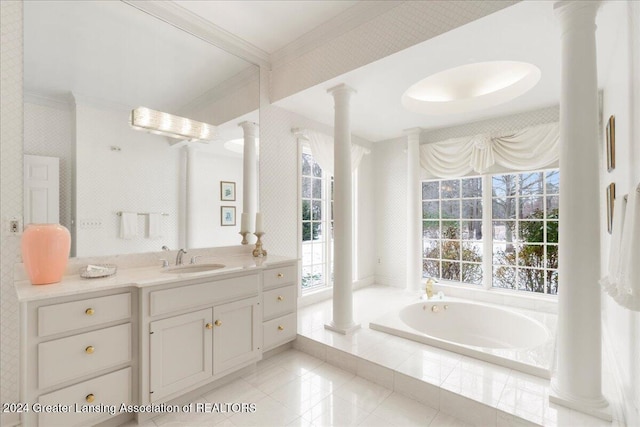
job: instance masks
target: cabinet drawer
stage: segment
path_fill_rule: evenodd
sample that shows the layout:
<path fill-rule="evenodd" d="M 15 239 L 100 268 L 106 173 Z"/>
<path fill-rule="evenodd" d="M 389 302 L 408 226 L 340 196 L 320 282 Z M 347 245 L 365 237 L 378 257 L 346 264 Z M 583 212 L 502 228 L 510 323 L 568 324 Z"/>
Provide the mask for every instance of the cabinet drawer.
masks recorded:
<path fill-rule="evenodd" d="M 280 316 L 294 311 L 296 306 L 296 285 L 291 285 L 266 291 L 263 294 L 263 318 L 268 320 L 274 317 Z"/>
<path fill-rule="evenodd" d="M 39 403 L 43 405 L 70 405 L 70 412 L 66 413 L 58 412 L 40 412 L 38 416 L 40 426 L 63 426 L 67 427 L 83 425 L 84 426 L 93 424 L 101 419 L 111 416 L 111 407 L 117 416 L 121 404 L 131 404 L 132 375 L 130 367 L 80 383 L 39 397 Z M 92 405 L 96 408 L 99 404 L 102 411 L 98 412 L 75 412 L 82 411 L 83 405 Z M 91 394 L 94 401 L 89 402 Z"/>
<path fill-rule="evenodd" d="M 46 336 L 58 333 L 65 332 L 124 319 L 128 319 L 131 315 L 131 293 L 124 293 L 103 297 L 86 299 L 78 301 L 52 305 L 38 308 L 38 336 Z"/>
<path fill-rule="evenodd" d="M 279 267 L 264 270 L 264 289 L 267 289 L 284 285 L 291 283 L 291 284 L 295 284 L 297 281 L 297 267 L 294 263 L 294 265 L 290 265 Z"/>
<path fill-rule="evenodd" d="M 131 357 L 131 323 L 121 325 L 38 344 L 38 388 L 45 388 L 69 380 L 129 361 Z"/>
<path fill-rule="evenodd" d="M 259 274 L 252 274 L 252 275 L 206 282 L 199 284 L 150 292 L 150 315 L 153 316 L 207 304 L 211 304 L 222 301 L 255 295 L 259 293 Z"/>
<path fill-rule="evenodd" d="M 296 312 L 288 315 L 268 321 L 263 323 L 263 352 L 278 345 L 283 344 L 294 339 L 297 335 L 296 324 Z"/>

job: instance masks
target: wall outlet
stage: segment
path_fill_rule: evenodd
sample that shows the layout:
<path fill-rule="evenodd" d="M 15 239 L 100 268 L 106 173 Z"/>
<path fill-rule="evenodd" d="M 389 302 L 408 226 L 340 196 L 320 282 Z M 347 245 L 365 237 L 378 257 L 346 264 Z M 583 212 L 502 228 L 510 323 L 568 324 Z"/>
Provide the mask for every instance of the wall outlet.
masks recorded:
<path fill-rule="evenodd" d="M 8 222 L 8 232 L 11 234 L 20 234 L 22 231 L 22 227 L 21 220 L 16 218 L 11 218 Z"/>

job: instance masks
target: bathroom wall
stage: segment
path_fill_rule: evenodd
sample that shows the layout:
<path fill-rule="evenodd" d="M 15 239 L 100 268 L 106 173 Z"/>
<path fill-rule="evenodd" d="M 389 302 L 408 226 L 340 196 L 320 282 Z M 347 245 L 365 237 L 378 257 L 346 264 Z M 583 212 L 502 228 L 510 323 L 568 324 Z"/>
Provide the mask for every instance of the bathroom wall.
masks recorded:
<path fill-rule="evenodd" d="M 91 256 L 158 251 L 164 244 L 173 249 L 178 247 L 179 199 L 181 149 L 170 146 L 166 137 L 133 130 L 128 123 L 129 110 L 90 104 L 76 101 L 76 201 L 76 252 L 77 256 Z M 121 217 L 115 214 L 120 211 L 137 212 L 160 212 L 169 214 L 162 217 L 162 238 L 152 239 L 147 237 L 147 215 L 138 215 L 138 236 L 129 240 L 119 238 Z M 91 225 L 98 221 L 101 225 Z"/>
<path fill-rule="evenodd" d="M 606 271 L 611 236 L 607 231 L 606 220 L 605 187 L 613 181 L 616 185 L 616 203 L 640 183 L 640 80 L 640 2 L 609 2 L 602 7 L 600 14 L 613 14 L 618 18 L 612 22 L 619 23 L 617 40 L 614 52 L 597 52 L 610 57 L 610 66 L 603 90 L 603 131 L 601 151 L 601 234 L 602 272 Z M 604 292 L 602 298 L 603 317 L 604 347 L 615 361 L 614 366 L 604 366 L 604 372 L 615 372 L 621 388 L 624 413 L 627 426 L 640 425 L 640 313 L 631 311 L 620 306 Z M 606 172 L 606 146 L 604 134 L 607 121 L 611 115 L 615 115 L 615 132 L 616 168 L 611 172 Z"/>
<path fill-rule="evenodd" d="M 243 191 L 242 181 L 243 175 L 243 159 L 239 156 L 223 156 L 206 151 L 207 147 L 203 145 L 195 149 L 193 172 L 194 181 L 192 189 L 193 193 L 192 197 L 193 203 L 192 210 L 198 214 L 193 217 L 193 229 L 197 230 L 188 246 L 198 248 L 216 246 L 228 246 L 237 245 L 241 239 L 239 234 L 241 223 L 241 219 Z M 236 183 L 236 201 L 220 201 L 220 181 L 230 181 Z M 220 206 L 231 206 L 236 207 L 236 226 L 221 226 L 220 218 L 221 212 Z"/>
<path fill-rule="evenodd" d="M 376 283 L 400 287 L 406 287 L 406 250 L 407 246 L 406 207 L 407 170 L 406 147 L 406 137 L 384 141 L 376 142 L 374 146 L 376 195 L 376 216 L 377 252 L 375 271 Z M 421 144 L 430 143 L 452 138 L 485 133 L 507 131 L 552 122 L 559 121 L 559 106 L 552 106 L 546 108 L 444 128 L 424 130 L 420 136 Z"/>
<path fill-rule="evenodd" d="M 72 151 L 73 129 L 73 114 L 71 105 L 67 102 L 63 102 L 35 96 L 27 96 L 24 105 L 24 154 L 56 157 L 60 159 L 60 213 L 59 222 L 71 231 L 71 220 L 72 216 L 71 207 L 73 159 Z"/>

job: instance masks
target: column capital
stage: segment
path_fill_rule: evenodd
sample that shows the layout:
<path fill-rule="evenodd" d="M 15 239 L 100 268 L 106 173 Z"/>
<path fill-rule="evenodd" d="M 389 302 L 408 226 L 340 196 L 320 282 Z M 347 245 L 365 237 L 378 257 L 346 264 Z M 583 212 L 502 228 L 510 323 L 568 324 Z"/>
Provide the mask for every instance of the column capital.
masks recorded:
<path fill-rule="evenodd" d="M 600 0 L 589 1 L 569 0 L 561 0 L 554 3 L 554 11 L 556 16 L 562 24 L 562 33 L 583 28 L 593 28 L 595 31 L 595 18 L 601 4 Z"/>
<path fill-rule="evenodd" d="M 423 129 L 419 127 L 413 127 L 415 128 L 404 129 L 402 132 L 402 136 L 406 136 L 410 139 L 413 136 L 417 136 L 419 140 L 419 137 Z"/>
<path fill-rule="evenodd" d="M 249 121 L 244 121 L 239 123 L 238 122 L 238 126 L 243 128 L 245 130 L 251 129 L 255 129 L 259 127 L 259 126 L 257 123 Z"/>
<path fill-rule="evenodd" d="M 357 94 L 357 91 L 349 86 L 343 83 L 338 85 L 337 85 L 327 89 L 327 92 L 335 97 L 338 95 L 348 95 Z"/>

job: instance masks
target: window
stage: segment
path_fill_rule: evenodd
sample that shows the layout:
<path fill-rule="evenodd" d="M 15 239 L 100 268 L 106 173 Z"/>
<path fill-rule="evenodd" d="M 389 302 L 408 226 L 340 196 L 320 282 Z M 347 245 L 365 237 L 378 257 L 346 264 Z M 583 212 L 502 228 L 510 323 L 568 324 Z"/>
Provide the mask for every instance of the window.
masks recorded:
<path fill-rule="evenodd" d="M 443 180 L 424 181 L 422 187 L 423 211 L 423 277 L 432 277 L 472 284 L 551 294 L 556 294 L 558 287 L 558 239 L 559 171 L 555 170 Z M 490 232 L 482 233 L 489 228 Z"/>
<path fill-rule="evenodd" d="M 332 251 L 333 245 L 333 220 L 332 216 L 333 190 L 333 179 L 323 172 L 321 168 L 314 160 L 311 154 L 303 150 L 302 161 L 301 203 L 302 209 L 302 281 L 301 285 L 303 292 L 327 286 L 331 286 L 333 273 Z"/>

